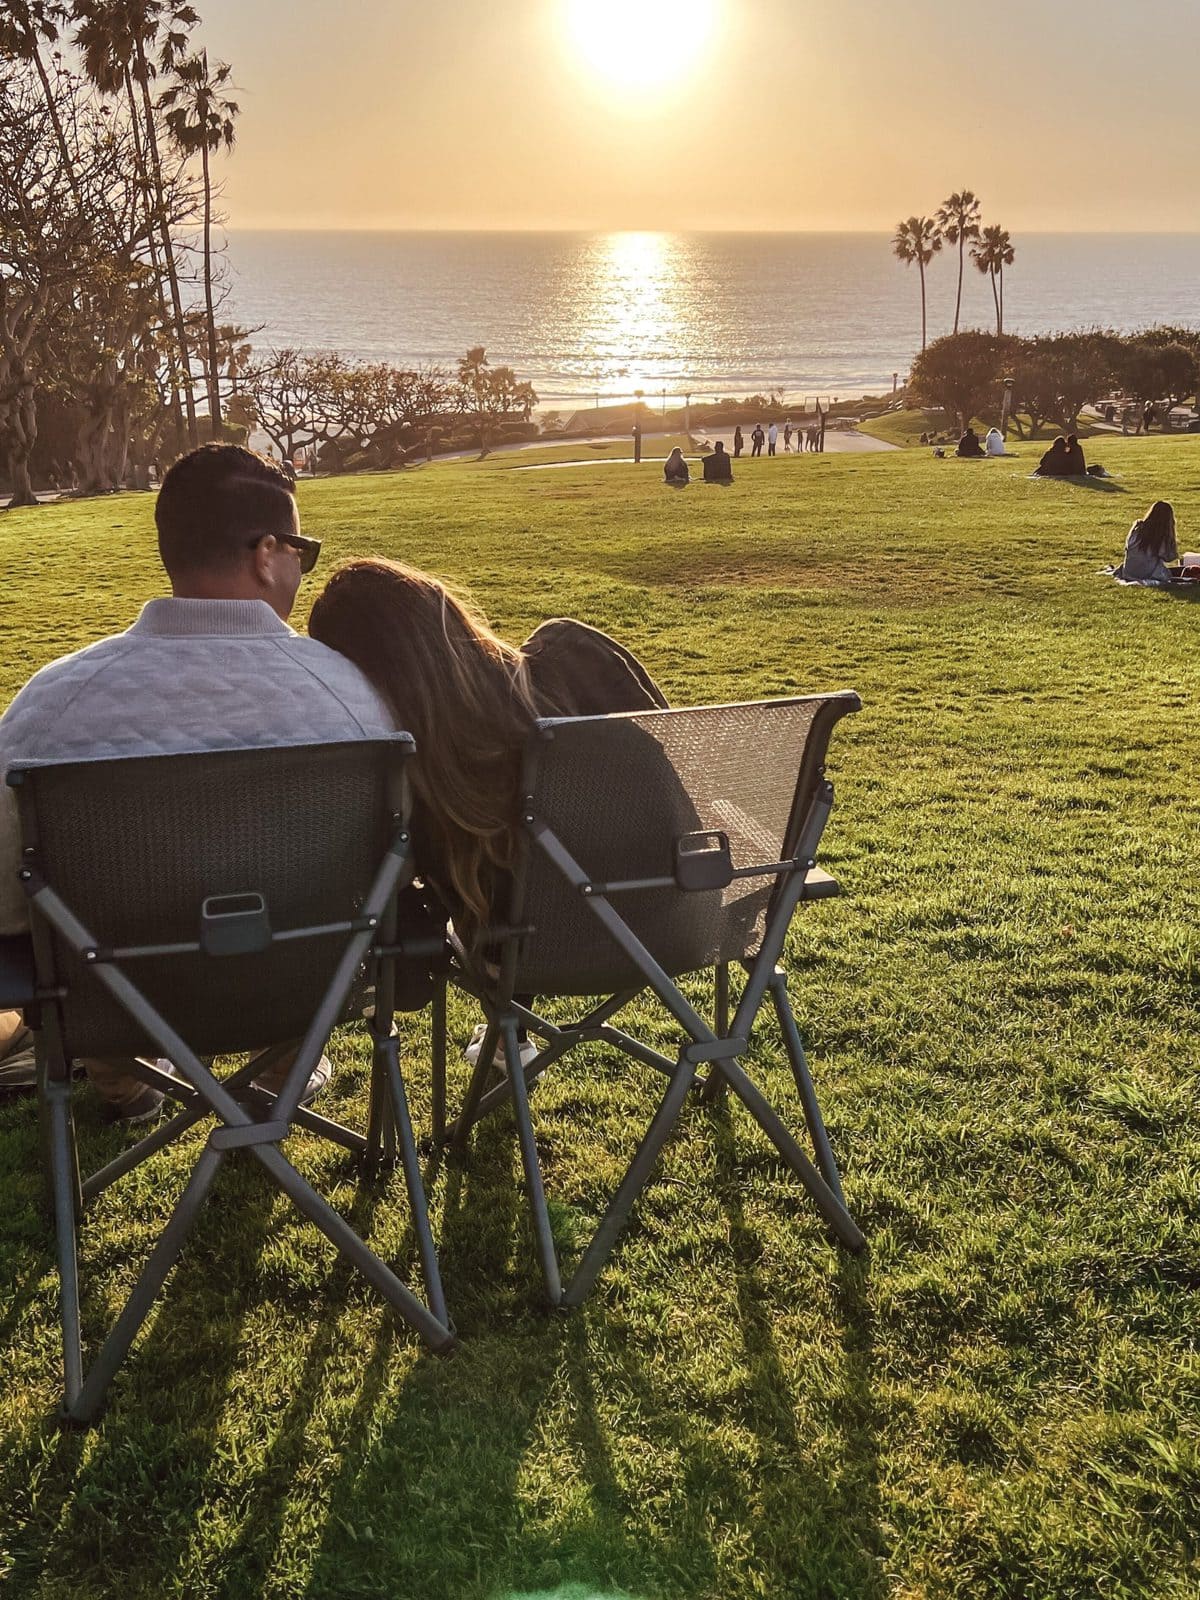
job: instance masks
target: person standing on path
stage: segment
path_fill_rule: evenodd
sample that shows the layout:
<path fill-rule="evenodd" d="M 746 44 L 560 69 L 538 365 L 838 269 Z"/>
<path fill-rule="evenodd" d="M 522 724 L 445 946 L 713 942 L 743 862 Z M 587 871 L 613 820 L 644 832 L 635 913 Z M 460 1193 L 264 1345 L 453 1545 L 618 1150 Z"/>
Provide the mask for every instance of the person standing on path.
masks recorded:
<path fill-rule="evenodd" d="M 784 429 L 784 447 L 785 453 L 790 453 L 791 449 L 792 433 L 792 427 L 789 419 L 786 419 Z"/>
<path fill-rule="evenodd" d="M 1143 432 L 1148 434 L 1155 419 L 1155 406 L 1153 402 L 1148 401 L 1144 408 L 1142 422 L 1143 420 Z"/>
<path fill-rule="evenodd" d="M 771 457 L 776 455 L 778 436 L 779 430 L 776 422 L 773 420 L 768 429 L 768 453 Z"/>
<path fill-rule="evenodd" d="M 733 439 L 735 458 L 740 457 L 744 444 L 744 439 L 740 424 L 735 427 Z"/>
<path fill-rule="evenodd" d="M 635 464 L 641 463 L 642 441 L 642 428 L 639 420 L 635 420 L 632 431 L 634 450 L 634 460 Z"/>
<path fill-rule="evenodd" d="M 761 456 L 763 447 L 765 440 L 765 434 L 760 423 L 757 423 L 751 435 L 752 447 L 752 457 L 756 457 Z"/>

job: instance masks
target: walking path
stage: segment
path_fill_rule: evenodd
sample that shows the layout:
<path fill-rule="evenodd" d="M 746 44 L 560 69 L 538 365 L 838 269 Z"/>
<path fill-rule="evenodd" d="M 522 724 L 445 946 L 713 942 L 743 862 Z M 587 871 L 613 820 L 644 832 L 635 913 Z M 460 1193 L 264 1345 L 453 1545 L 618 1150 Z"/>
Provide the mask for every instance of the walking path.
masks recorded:
<path fill-rule="evenodd" d="M 891 451 L 901 448 L 893 443 L 853 432 L 827 432 L 825 453 L 874 453 Z M 564 461 L 523 463 L 512 469 L 518 471 L 553 470 L 580 466 L 595 467 L 635 463 L 632 455 L 619 457 L 579 458 Z M 643 453 L 642 464 L 661 464 L 667 458 Z M 732 458 L 739 469 L 752 458 L 747 451 L 739 458 Z M 698 462 L 703 458 L 697 453 L 685 455 L 685 459 Z M 777 458 L 785 453 L 780 450 Z"/>

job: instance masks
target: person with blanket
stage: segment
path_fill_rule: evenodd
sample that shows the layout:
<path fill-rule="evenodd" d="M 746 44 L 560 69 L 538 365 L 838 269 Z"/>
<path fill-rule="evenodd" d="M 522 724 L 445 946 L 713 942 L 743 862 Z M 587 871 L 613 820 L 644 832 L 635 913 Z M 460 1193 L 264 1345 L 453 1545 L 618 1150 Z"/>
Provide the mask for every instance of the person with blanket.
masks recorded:
<path fill-rule="evenodd" d="M 1116 575 L 1130 582 L 1167 582 L 1176 575 L 1167 564 L 1178 559 L 1174 510 L 1170 502 L 1156 501 L 1143 518 L 1134 522 L 1127 537 L 1123 563 Z"/>

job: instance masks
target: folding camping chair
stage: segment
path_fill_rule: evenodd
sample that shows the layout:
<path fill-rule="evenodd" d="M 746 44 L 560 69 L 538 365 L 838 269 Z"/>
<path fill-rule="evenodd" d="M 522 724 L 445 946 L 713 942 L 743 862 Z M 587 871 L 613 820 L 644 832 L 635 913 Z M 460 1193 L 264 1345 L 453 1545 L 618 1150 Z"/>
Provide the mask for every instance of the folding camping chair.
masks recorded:
<path fill-rule="evenodd" d="M 442 937 L 403 937 L 397 895 L 413 876 L 406 766 L 413 741 L 401 735 L 371 741 L 36 765 L 11 769 L 24 841 L 20 875 L 31 906 L 33 989 L 25 1007 L 35 1033 L 60 1275 L 66 1421 L 90 1423 L 166 1279 L 226 1157 L 251 1154 L 297 1207 L 372 1284 L 432 1349 L 452 1346 L 393 1025 L 398 996 L 417 969 L 428 970 Z M 216 1118 L 180 1199 L 85 1378 L 83 1371 L 76 1229 L 81 1205 L 210 1116 Z M 279 1148 L 292 1129 L 305 1129 L 378 1164 L 398 1157 L 403 1167 L 429 1305 L 424 1305 L 296 1170 Z M 178 1077 L 141 1060 L 135 1074 L 182 1103 L 175 1115 L 80 1184 L 72 1112 L 71 1063 L 82 1058 L 138 1058 L 168 1057 Z M 365 1136 L 301 1106 L 301 1096 L 335 1023 L 365 1013 L 373 1041 L 370 1111 Z M 251 1081 L 303 1040 L 277 1096 Z M 211 1057 L 267 1050 L 222 1082 L 205 1062 Z"/>
<path fill-rule="evenodd" d="M 499 963 L 459 950 L 452 979 L 482 1002 L 488 1030 L 459 1116 L 445 1127 L 445 1041 L 434 1039 L 434 1133 L 462 1145 L 475 1121 L 512 1099 L 541 1268 L 551 1304 L 579 1305 L 590 1290 L 704 1066 L 706 1096 L 733 1091 L 799 1179 L 843 1246 L 860 1251 L 866 1243 L 848 1211 L 778 960 L 797 905 L 838 893 L 836 881 L 816 868 L 816 852 L 834 797 L 823 765 L 831 732 L 839 718 L 861 707 L 857 694 L 845 693 L 747 704 L 541 721 L 531 735 L 522 769 L 523 826 L 507 926 L 490 929 L 475 945 Z M 529 1109 L 529 1088 L 543 1072 L 578 1043 L 601 1040 L 668 1076 L 664 1096 L 594 1236 L 564 1290 L 551 1229 Z M 815 1167 L 742 1065 L 752 1025 L 770 995 L 817 1158 Z M 613 1025 L 616 1013 L 649 987 L 684 1031 L 675 1060 Z M 605 996 L 574 1023 L 554 1025 L 521 1001 L 520 996 Z M 698 1014 L 674 981 L 684 973 L 715 968 L 715 1028 Z M 522 1072 L 517 1029 L 523 1024 L 544 1044 Z M 730 1019 L 729 967 L 745 967 L 745 987 Z M 486 1087 L 498 1042 L 506 1065 L 503 1082 Z"/>

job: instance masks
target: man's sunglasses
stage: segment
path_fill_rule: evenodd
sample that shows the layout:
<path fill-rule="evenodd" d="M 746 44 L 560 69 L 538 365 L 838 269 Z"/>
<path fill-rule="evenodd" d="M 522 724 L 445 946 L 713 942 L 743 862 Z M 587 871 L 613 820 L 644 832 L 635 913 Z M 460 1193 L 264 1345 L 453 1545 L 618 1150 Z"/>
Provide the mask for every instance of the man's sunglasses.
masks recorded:
<path fill-rule="evenodd" d="M 301 574 L 306 575 L 312 572 L 319 558 L 322 546 L 321 541 L 301 535 L 285 534 L 274 534 L 277 542 L 289 545 L 296 549 L 299 555 Z M 249 548 L 256 548 L 268 534 L 261 534 L 249 543 Z"/>

